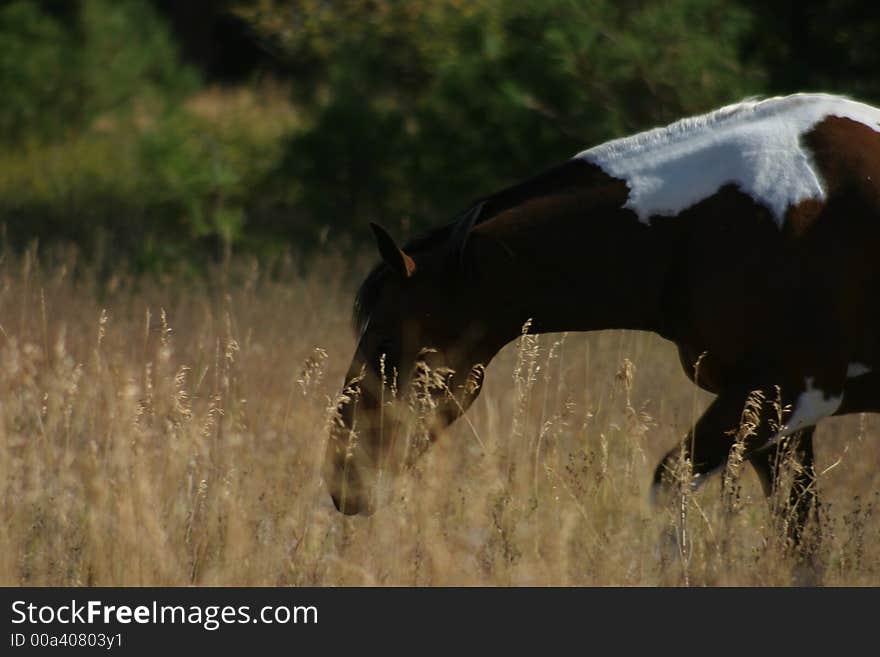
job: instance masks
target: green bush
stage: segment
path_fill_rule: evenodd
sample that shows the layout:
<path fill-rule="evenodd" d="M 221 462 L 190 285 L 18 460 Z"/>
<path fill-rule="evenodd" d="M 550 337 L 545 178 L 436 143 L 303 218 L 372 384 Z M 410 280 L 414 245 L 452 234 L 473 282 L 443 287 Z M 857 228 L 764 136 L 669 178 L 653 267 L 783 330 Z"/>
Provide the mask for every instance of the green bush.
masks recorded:
<path fill-rule="evenodd" d="M 26 0 L 19 0 L 0 6 L 0 86 L 4 98 L 0 105 L 0 140 L 7 144 L 15 143 L 30 135 L 41 137 L 58 136 L 69 123 L 81 120 L 81 114 L 76 106 L 77 94 L 69 82 L 76 74 L 79 62 L 73 38 L 56 20 L 42 11 L 37 3 Z"/>
<path fill-rule="evenodd" d="M 25 140 L 54 140 L 89 127 L 90 122 L 110 114 L 115 117 L 161 106 L 179 99 L 197 87 L 197 77 L 179 62 L 175 43 L 168 29 L 147 0 L 76 0 L 67 5 L 73 20 L 62 21 L 40 3 L 32 0 L 15 0 L 0 7 L 0 86 L 5 100 L 0 105 L 0 139 L 8 145 L 19 145 Z"/>
<path fill-rule="evenodd" d="M 756 94 L 823 88 L 879 101 L 880 49 L 869 47 L 879 30 L 864 4 L 855 0 L 777 5 L 747 0 L 590 0 L 223 0 L 213 11 L 230 10 L 247 23 L 255 39 L 277 58 L 277 84 L 240 83 L 236 88 L 208 86 L 179 56 L 181 34 L 171 30 L 157 0 L 13 0 L 0 4 L 0 223 L 7 241 L 20 248 L 36 237 L 42 242 L 73 242 L 91 258 L 121 261 L 141 270 L 229 256 L 234 250 L 269 255 L 291 248 L 306 251 L 331 241 L 368 238 L 367 221 L 380 221 L 405 234 L 447 221 L 474 199 L 535 173 L 591 145 Z"/>
<path fill-rule="evenodd" d="M 292 68 L 309 66 L 293 96 L 310 119 L 289 141 L 281 174 L 297 182 L 301 192 L 294 207 L 316 224 L 352 229 L 374 220 L 423 226 L 447 220 L 474 198 L 529 175 L 604 139 L 738 99 L 761 88 L 759 71 L 739 66 L 738 46 L 751 27 L 748 11 L 720 0 L 651 0 L 640 2 L 547 0 L 519 2 L 369 2 L 317 3 L 310 0 L 263 0 L 243 5 L 241 13 L 288 57 Z"/>

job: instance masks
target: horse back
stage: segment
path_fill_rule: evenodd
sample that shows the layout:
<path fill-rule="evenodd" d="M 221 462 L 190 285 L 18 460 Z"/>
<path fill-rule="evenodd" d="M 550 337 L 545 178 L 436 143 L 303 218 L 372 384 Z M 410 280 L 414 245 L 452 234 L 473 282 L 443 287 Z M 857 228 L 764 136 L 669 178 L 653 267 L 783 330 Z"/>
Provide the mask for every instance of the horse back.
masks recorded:
<path fill-rule="evenodd" d="M 680 214 L 683 229 L 672 283 L 680 294 L 676 311 L 682 319 L 677 340 L 686 372 L 705 351 L 703 385 L 711 389 L 723 388 L 727 380 L 738 379 L 765 368 L 786 367 L 788 362 L 807 358 L 821 348 L 835 353 L 827 358 L 839 358 L 876 370 L 880 369 L 880 234 L 880 132 L 849 118 L 827 116 L 801 138 L 825 192 L 822 198 L 809 198 L 790 205 L 780 226 L 767 208 L 736 184 L 725 185 L 716 193 Z"/>

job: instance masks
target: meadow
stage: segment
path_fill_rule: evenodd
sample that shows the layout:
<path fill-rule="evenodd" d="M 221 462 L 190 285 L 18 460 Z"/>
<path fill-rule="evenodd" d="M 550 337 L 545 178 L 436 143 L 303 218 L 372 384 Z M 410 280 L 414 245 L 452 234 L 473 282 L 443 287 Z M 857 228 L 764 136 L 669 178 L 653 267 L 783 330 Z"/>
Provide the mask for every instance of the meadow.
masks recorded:
<path fill-rule="evenodd" d="M 267 262 L 237 258 L 202 278 L 183 272 L 146 277 L 95 271 L 70 252 L 41 253 L 35 247 L 22 255 L 3 253 L 0 263 L 0 584 L 93 586 L 486 585 L 762 586 L 795 584 L 802 565 L 788 551 L 777 526 L 786 519 L 781 496 L 768 504 L 749 466 L 738 467 L 726 491 L 717 476 L 673 509 L 651 509 L 647 492 L 657 459 L 678 442 L 711 398 L 688 382 L 672 345 L 652 334 L 618 331 L 524 337 L 504 349 L 488 368 L 485 390 L 469 412 L 395 481 L 389 503 L 372 517 L 343 517 L 334 508 L 319 475 L 328 427 L 355 342 L 349 323 L 352 296 L 373 255 L 354 258 L 326 252 L 303 261 L 284 255 Z M 822 533 L 814 584 L 880 586 L 880 416 L 833 418 L 819 429 L 816 440 L 822 512 L 810 531 Z M 662 540 L 672 530 L 681 539 L 676 550 Z"/>

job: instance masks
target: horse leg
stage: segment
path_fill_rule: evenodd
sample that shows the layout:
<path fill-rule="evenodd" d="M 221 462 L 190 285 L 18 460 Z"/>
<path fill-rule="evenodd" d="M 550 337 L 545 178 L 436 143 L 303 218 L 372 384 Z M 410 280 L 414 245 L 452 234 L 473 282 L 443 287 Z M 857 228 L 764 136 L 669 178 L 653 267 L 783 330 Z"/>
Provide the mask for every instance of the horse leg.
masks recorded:
<path fill-rule="evenodd" d="M 778 442 L 776 446 L 756 453 L 752 456 L 750 461 L 760 480 L 766 496 L 770 498 L 775 493 L 780 480 L 781 468 L 785 465 L 786 454 L 791 454 L 793 468 L 791 485 L 788 496 L 787 508 L 783 510 L 787 517 L 784 525 L 786 537 L 794 551 L 804 557 L 808 561 L 812 561 L 821 538 L 817 533 L 814 541 L 805 542 L 804 530 L 811 517 L 818 520 L 820 504 L 816 483 L 813 443 L 814 427 L 809 427 Z"/>
<path fill-rule="evenodd" d="M 805 378 L 800 386 L 783 386 L 780 391 L 774 386 L 757 387 L 752 393 L 743 388 L 725 390 L 712 402 L 681 444 L 667 453 L 655 470 L 651 496 L 656 500 L 659 493 L 663 493 L 667 501 L 678 499 L 674 494 L 682 480 L 679 466 L 683 461 L 690 464 L 691 485 L 701 483 L 711 474 L 724 468 L 734 447 L 741 438 L 743 460 L 750 460 L 759 452 L 766 450 L 775 452 L 780 441 L 805 430 L 809 430 L 821 419 L 834 413 L 840 403 L 841 393 L 840 386 L 833 387 L 831 392 L 813 387 L 813 378 Z M 791 495 L 796 501 L 794 508 L 799 514 L 794 523 L 799 541 L 802 536 L 802 528 L 813 504 L 809 494 L 815 495 L 815 473 L 812 461 L 812 441 L 801 438 L 798 457 L 807 464 L 807 473 L 796 478 L 797 483 Z M 791 413 L 782 417 L 780 427 L 779 408 L 791 408 Z M 679 552 L 684 555 L 683 540 L 678 540 Z M 679 521 L 679 532 L 683 538 L 684 523 Z"/>
<path fill-rule="evenodd" d="M 693 476 L 699 481 L 725 465 L 738 434 L 742 435 L 743 446 L 742 457 L 747 461 L 757 452 L 772 447 L 781 439 L 812 427 L 820 420 L 836 413 L 846 406 L 843 400 L 859 380 L 872 379 L 870 375 L 846 380 L 847 360 L 836 353 L 823 350 L 821 336 L 816 343 L 802 335 L 796 344 L 797 349 L 779 360 L 789 365 L 787 375 L 778 375 L 768 372 L 754 376 L 753 381 L 764 381 L 763 386 L 745 383 L 722 390 L 698 420 L 681 445 L 668 453 L 654 471 L 654 489 L 662 488 L 682 456 L 690 461 Z M 863 404 L 872 397 L 870 385 L 863 384 L 853 395 Z M 802 357 L 807 354 L 820 357 L 809 363 Z"/>
<path fill-rule="evenodd" d="M 732 442 L 726 432 L 739 424 L 744 396 L 727 394 L 721 394 L 712 402 L 680 445 L 669 451 L 655 469 L 651 493 L 652 504 L 673 511 L 675 520 L 663 527 L 659 540 L 659 561 L 665 578 L 675 572 L 667 567 L 675 562 L 682 565 L 682 582 L 688 583 L 689 542 L 685 512 L 684 496 L 676 494 L 683 489 L 687 491 L 693 482 L 704 480 L 706 476 L 722 467 L 727 460 Z M 680 467 L 688 463 L 691 467 Z"/>
<path fill-rule="evenodd" d="M 735 441 L 735 433 L 741 422 L 744 406 L 748 393 L 744 391 L 728 392 L 721 394 L 712 402 L 682 442 L 666 454 L 655 470 L 653 481 L 652 497 L 668 488 L 678 469 L 678 465 L 684 458 L 690 462 L 691 473 L 695 481 L 700 483 L 710 475 L 724 467 Z M 755 450 L 761 441 L 756 434 L 747 438 L 746 450 Z M 770 437 L 765 435 L 763 441 Z"/>

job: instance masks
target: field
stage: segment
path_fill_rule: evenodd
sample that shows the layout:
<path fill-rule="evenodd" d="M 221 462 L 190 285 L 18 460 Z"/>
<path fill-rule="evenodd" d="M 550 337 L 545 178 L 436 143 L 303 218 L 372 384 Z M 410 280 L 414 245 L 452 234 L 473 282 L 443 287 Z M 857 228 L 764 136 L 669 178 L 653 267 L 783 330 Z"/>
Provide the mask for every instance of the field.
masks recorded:
<path fill-rule="evenodd" d="M 21 257 L 5 254 L 0 262 L 0 585 L 59 585 L 788 585 L 802 580 L 804 567 L 788 554 L 753 472 L 745 465 L 738 479 L 742 495 L 724 502 L 720 476 L 685 498 L 677 512 L 652 509 L 647 500 L 651 475 L 660 456 L 675 445 L 710 399 L 685 378 L 672 345 L 653 335 L 631 332 L 530 336 L 510 345 L 490 364 L 485 391 L 464 420 L 457 423 L 395 483 L 391 502 L 372 517 L 343 517 L 335 511 L 319 477 L 327 427 L 354 344 L 349 318 L 352 294 L 370 261 L 327 254 L 302 262 L 287 257 L 271 263 L 237 261 L 203 280 L 179 274 L 157 280 L 96 273 L 64 252 L 42 257 L 34 250 Z M 854 416 L 826 421 L 817 434 L 822 543 L 810 581 L 827 585 L 880 585 L 880 416 Z M 665 539 L 671 530 L 684 539 L 676 549 Z"/>

